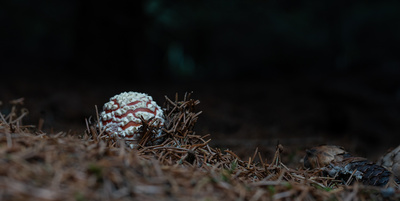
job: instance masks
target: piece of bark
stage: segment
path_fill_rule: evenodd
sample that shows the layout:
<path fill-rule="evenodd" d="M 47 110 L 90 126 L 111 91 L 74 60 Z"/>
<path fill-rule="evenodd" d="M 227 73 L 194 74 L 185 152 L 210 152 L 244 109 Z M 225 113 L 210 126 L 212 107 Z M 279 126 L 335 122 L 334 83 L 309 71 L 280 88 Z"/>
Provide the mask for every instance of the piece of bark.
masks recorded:
<path fill-rule="evenodd" d="M 388 170 L 384 167 L 380 165 L 373 163 L 364 158 L 360 157 L 353 156 L 341 147 L 330 145 L 323 145 L 307 150 L 307 154 L 304 159 L 304 167 L 312 169 L 315 168 L 320 168 L 324 170 L 325 174 L 335 178 L 343 180 L 344 183 L 350 184 L 354 182 L 355 180 L 367 185 L 382 186 L 386 186 L 391 179 L 397 183 L 400 183 L 398 179 Z"/>
<path fill-rule="evenodd" d="M 400 146 L 398 146 L 398 147 L 385 154 L 377 163 L 379 165 L 381 165 L 385 167 L 389 170 L 393 172 L 396 177 L 400 178 Z"/>

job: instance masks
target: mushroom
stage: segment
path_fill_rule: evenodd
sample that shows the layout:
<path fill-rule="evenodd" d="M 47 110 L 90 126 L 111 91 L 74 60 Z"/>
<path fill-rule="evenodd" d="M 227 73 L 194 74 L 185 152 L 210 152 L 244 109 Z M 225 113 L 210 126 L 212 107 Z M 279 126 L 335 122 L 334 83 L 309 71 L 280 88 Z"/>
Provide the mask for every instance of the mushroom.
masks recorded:
<path fill-rule="evenodd" d="M 153 101 L 152 97 L 144 93 L 132 92 L 124 92 L 110 98 L 110 101 L 104 104 L 103 111 L 100 115 L 100 125 L 106 134 L 110 136 L 114 136 L 118 139 L 123 139 L 132 148 L 136 148 L 142 136 L 141 128 L 143 127 L 142 119 L 149 122 L 149 124 L 158 128 L 157 137 L 161 136 L 161 128 L 164 124 L 163 110 Z"/>

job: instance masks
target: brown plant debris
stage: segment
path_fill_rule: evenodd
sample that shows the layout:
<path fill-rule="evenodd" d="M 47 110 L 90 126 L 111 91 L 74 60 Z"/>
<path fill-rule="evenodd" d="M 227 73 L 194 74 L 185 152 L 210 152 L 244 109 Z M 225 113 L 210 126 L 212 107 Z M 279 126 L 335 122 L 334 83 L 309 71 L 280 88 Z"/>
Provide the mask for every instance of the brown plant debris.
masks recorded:
<path fill-rule="evenodd" d="M 323 145 L 321 146 L 315 147 L 309 150 L 307 150 L 307 154 L 304 159 L 304 166 L 307 168 L 321 168 L 326 173 L 330 176 L 339 179 L 343 180 L 345 183 L 349 184 L 357 180 L 367 185 L 381 186 L 390 185 L 397 185 L 394 183 L 400 183 L 399 179 L 388 170 L 382 166 L 371 162 L 364 158 L 358 157 L 353 156 L 341 147 L 330 145 Z M 388 182 L 392 180 L 395 182 Z"/>
<path fill-rule="evenodd" d="M 395 188 L 384 188 L 359 184 L 346 185 L 334 178 L 322 176 L 320 168 L 309 170 L 299 168 L 295 169 L 286 167 L 280 156 L 285 147 L 277 145 L 275 157 L 270 164 L 255 148 L 254 154 L 246 160 L 239 159 L 232 150 L 223 150 L 209 145 L 211 135 L 198 135 L 193 130 L 199 114 L 195 109 L 200 101 L 192 99 L 188 93 L 180 101 L 177 95 L 173 101 L 167 97 L 165 107 L 166 121 L 162 138 L 153 140 L 154 130 L 148 122 L 143 121 L 143 137 L 137 150 L 126 147 L 125 143 L 105 135 L 98 125 L 98 114 L 96 122 L 89 118 L 86 122 L 88 129 L 80 136 L 71 136 L 64 133 L 52 134 L 44 133 L 31 126 L 24 126 L 21 119 L 28 113 L 23 109 L 18 109 L 21 102 L 14 103 L 9 114 L 0 116 L 0 200 L 171 200 L 310 200 L 395 200 L 400 198 L 399 190 Z"/>
<path fill-rule="evenodd" d="M 391 171 L 399 178 L 400 178 L 400 146 L 399 146 L 385 154 L 378 162 L 377 164 L 385 167 Z"/>

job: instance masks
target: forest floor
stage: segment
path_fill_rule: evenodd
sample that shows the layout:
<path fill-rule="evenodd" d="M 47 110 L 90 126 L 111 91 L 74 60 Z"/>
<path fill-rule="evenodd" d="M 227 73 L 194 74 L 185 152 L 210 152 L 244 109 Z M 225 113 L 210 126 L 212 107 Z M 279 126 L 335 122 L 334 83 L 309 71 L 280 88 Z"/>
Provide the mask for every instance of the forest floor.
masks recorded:
<path fill-rule="evenodd" d="M 205 86 L 201 84 L 184 87 L 180 85 L 157 86 L 95 87 L 88 85 L 77 88 L 65 88 L 55 85 L 39 89 L 33 85 L 17 86 L 2 88 L 0 130 L 0 197 L 4 200 L 130 200 L 134 198 L 141 200 L 346 200 L 399 200 L 399 190 L 368 186 L 357 183 L 346 185 L 342 181 L 324 176 L 320 170 L 306 170 L 301 163 L 307 149 L 320 144 L 338 144 L 352 152 L 375 161 L 390 148 L 397 146 L 397 139 L 390 140 L 399 130 L 398 119 L 392 117 L 390 111 L 395 104 L 388 98 L 374 98 L 377 92 L 360 87 L 353 89 L 334 82 L 321 86 L 295 79 L 293 82 L 273 81 L 266 83 L 246 83 L 209 85 Z M 179 92 L 177 101 L 182 101 L 186 91 L 194 91 L 192 98 L 201 100 L 194 113 L 202 111 L 187 134 L 176 131 L 169 131 L 167 140 L 160 146 L 141 146 L 138 151 L 132 151 L 118 141 L 107 139 L 96 128 L 96 104 L 99 109 L 112 96 L 123 91 L 140 91 L 152 95 L 157 102 L 168 104 L 165 95 L 174 100 L 175 93 Z M 172 145 L 172 141 L 179 142 L 179 147 Z"/>

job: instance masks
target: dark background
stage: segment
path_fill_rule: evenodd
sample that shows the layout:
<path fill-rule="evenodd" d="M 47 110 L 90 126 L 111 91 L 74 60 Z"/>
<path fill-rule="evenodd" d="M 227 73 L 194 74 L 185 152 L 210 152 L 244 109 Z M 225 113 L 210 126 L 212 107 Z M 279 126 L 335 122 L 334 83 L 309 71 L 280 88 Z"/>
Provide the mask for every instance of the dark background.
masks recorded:
<path fill-rule="evenodd" d="M 37 124 L 39 117 L 45 120 L 45 130 L 81 133 L 85 126 L 84 119 L 94 114 L 94 105 L 102 106 L 110 97 L 123 91 L 137 91 L 150 93 L 161 106 L 165 95 L 172 97 L 177 92 L 181 95 L 186 91 L 194 91 L 194 97 L 203 101 L 199 109 L 204 111 L 196 128 L 199 134 L 211 133 L 215 145 L 251 154 L 256 146 L 270 153 L 278 141 L 291 150 L 301 149 L 323 143 L 342 145 L 360 155 L 375 158 L 389 148 L 399 144 L 400 124 L 400 50 L 400 3 L 396 1 L 275 1 L 253 0 L 249 1 L 233 0 L 173 1 L 160 0 L 107 2 L 70 0 L 48 1 L 34 1 L 20 0 L 1 3 L 0 61 L 1 75 L 0 98 L 4 103 L 0 110 L 5 113 L 9 112 L 8 101 L 16 98 L 25 97 L 25 105 L 31 112 L 25 123 Z"/>

